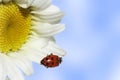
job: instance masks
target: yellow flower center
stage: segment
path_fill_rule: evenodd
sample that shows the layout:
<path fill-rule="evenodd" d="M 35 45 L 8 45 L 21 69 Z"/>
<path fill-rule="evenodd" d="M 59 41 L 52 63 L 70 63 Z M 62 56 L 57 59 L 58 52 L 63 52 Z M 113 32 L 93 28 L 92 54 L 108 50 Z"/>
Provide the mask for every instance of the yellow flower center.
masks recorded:
<path fill-rule="evenodd" d="M 0 52 L 5 53 L 9 53 L 7 52 L 13 51 L 13 52 L 18 50 L 26 41 L 30 33 L 31 23 L 31 15 L 29 13 L 31 12 L 27 9 L 24 9 L 20 7 L 13 3 L 8 3 L 10 4 L 0 4 Z"/>

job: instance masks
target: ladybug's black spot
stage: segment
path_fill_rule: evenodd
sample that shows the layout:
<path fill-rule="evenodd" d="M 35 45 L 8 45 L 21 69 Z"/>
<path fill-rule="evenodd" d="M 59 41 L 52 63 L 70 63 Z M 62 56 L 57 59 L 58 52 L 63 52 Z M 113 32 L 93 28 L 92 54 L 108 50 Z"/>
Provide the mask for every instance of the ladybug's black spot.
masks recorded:
<path fill-rule="evenodd" d="M 52 62 L 52 65 L 54 65 L 54 62 Z"/>
<path fill-rule="evenodd" d="M 49 65 L 49 63 L 46 63 L 46 65 Z"/>
<path fill-rule="evenodd" d="M 48 58 L 45 59 L 48 60 Z"/>
<path fill-rule="evenodd" d="M 52 56 L 51 60 L 55 59 L 53 58 Z"/>

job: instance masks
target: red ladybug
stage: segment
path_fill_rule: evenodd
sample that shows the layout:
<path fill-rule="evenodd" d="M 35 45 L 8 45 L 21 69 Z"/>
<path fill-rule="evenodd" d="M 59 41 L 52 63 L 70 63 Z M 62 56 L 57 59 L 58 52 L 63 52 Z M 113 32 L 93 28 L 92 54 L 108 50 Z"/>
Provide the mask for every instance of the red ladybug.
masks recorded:
<path fill-rule="evenodd" d="M 53 55 L 51 52 L 51 54 L 46 56 L 46 57 L 42 59 L 41 64 L 48 68 L 49 67 L 53 68 L 51 67 L 55 67 L 60 66 L 58 65 L 62 62 L 62 58 L 57 56 L 58 55 Z"/>

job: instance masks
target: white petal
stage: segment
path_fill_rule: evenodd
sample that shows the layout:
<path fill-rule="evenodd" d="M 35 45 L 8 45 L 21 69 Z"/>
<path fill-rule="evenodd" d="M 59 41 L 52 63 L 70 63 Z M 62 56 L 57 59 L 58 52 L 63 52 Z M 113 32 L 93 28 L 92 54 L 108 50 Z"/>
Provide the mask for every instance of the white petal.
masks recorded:
<path fill-rule="evenodd" d="M 21 48 L 22 53 L 26 55 L 23 56 L 26 56 L 28 59 L 37 63 L 40 63 L 40 60 L 44 58 L 42 57 L 44 57 L 48 54 L 42 52 L 41 49 L 42 48 L 46 46 L 47 46 L 48 42 L 49 39 L 45 38 L 38 38 L 40 37 L 37 38 L 32 40 L 26 43 L 28 44 L 26 45 L 25 46 Z"/>
<path fill-rule="evenodd" d="M 16 65 L 16 66 L 22 70 L 25 74 L 29 76 L 30 75 L 33 73 L 32 62 L 27 59 L 26 54 L 28 53 L 24 53 L 24 50 L 19 50 L 21 51 L 9 53 L 8 56 L 12 58 L 12 60 Z"/>
<path fill-rule="evenodd" d="M 5 67 L 4 62 L 1 56 L 0 57 L 1 57 L 0 60 L 0 80 L 5 80 L 5 75 L 6 77 L 5 72 L 6 72 L 5 69 L 4 65 Z"/>
<path fill-rule="evenodd" d="M 14 61 L 17 66 L 27 75 L 29 76 L 30 75 L 33 73 L 32 62 L 27 60 L 25 57 L 23 57 L 19 59 L 15 59 Z"/>
<path fill-rule="evenodd" d="M 21 72 L 22 71 L 26 74 L 24 75 L 28 75 L 28 76 L 32 74 L 33 72 L 32 66 L 32 62 L 30 60 L 29 62 L 26 56 L 26 53 L 22 53 L 24 52 L 20 50 L 21 51 L 13 52 L 9 53 L 8 55 L 11 59 L 11 61 L 15 63 L 13 64 L 18 67 L 20 70 L 21 68 Z"/>
<path fill-rule="evenodd" d="M 38 50 L 34 48 L 30 48 L 29 46 L 29 49 L 25 49 L 25 51 L 23 52 L 27 53 L 26 56 L 28 59 L 39 64 L 40 64 L 40 61 L 47 55 L 42 52 L 41 54 L 41 51 L 36 51 Z M 40 49 L 39 48 L 39 50 L 40 50 Z"/>
<path fill-rule="evenodd" d="M 34 10 L 42 10 L 48 7 L 49 5 L 50 7 L 51 1 L 52 0 L 34 0 L 34 1 L 31 5 L 31 9 Z"/>
<path fill-rule="evenodd" d="M 57 13 L 61 11 L 60 10 L 57 6 L 53 5 L 50 6 L 46 9 L 40 12 L 40 14 L 45 15 L 49 15 L 47 14 L 52 15 L 53 13 Z M 37 9 L 37 11 L 38 11 L 38 10 Z M 33 10 L 33 12 L 34 12 L 34 11 Z M 48 14 L 48 12 L 49 12 L 49 13 Z"/>
<path fill-rule="evenodd" d="M 51 41 L 49 41 L 49 43 L 47 47 L 43 48 L 43 51 L 47 53 L 52 53 L 57 55 L 61 57 L 65 56 L 66 52 L 53 42 Z"/>
<path fill-rule="evenodd" d="M 32 13 L 34 17 L 38 17 L 37 18 L 36 20 L 45 22 L 54 23 L 58 23 L 64 15 L 64 13 L 60 11 L 61 10 L 57 7 L 53 5 L 52 5 L 46 9 L 42 11 L 39 10 L 30 12 Z"/>
<path fill-rule="evenodd" d="M 52 36 L 47 38 L 51 39 L 49 40 L 55 42 L 56 42 L 55 38 Z"/>
<path fill-rule="evenodd" d="M 1 3 L 3 1 L 1 0 L 0 0 Z"/>
<path fill-rule="evenodd" d="M 4 63 L 5 61 L 6 65 L 9 65 L 5 67 L 7 67 L 7 74 L 10 79 L 11 80 L 24 80 L 24 78 L 22 74 L 15 64 L 13 63 L 9 57 L 5 56 L 4 57 Z"/>
<path fill-rule="evenodd" d="M 39 35 L 38 38 L 30 38 L 32 39 L 28 41 L 21 49 L 21 50 L 26 48 L 30 46 L 35 47 L 33 48 L 39 49 L 47 45 L 48 44 L 48 40 L 50 39 L 44 38 L 39 38 Z"/>
<path fill-rule="evenodd" d="M 54 35 L 59 33 L 65 29 L 65 25 L 63 24 L 56 24 L 52 25 L 47 23 L 42 23 L 37 22 L 33 23 L 33 25 L 32 30 L 39 34 L 41 36 L 54 36 Z"/>
<path fill-rule="evenodd" d="M 15 0 L 16 4 L 17 4 L 23 8 L 27 8 L 31 6 L 30 5 L 35 1 L 33 0 Z"/>

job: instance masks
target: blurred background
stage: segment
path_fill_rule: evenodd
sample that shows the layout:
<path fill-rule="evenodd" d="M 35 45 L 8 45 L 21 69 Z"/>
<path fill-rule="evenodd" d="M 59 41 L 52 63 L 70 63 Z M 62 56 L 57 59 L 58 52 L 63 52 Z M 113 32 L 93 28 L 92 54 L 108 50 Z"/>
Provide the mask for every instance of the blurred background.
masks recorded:
<path fill-rule="evenodd" d="M 65 12 L 65 16 L 61 22 L 66 24 L 66 30 L 56 36 L 55 37 L 58 45 L 59 45 L 64 49 L 67 51 L 67 55 L 63 58 L 63 62 L 62 63 L 59 67 L 55 68 L 45 68 L 45 67 L 35 63 L 33 64 L 34 70 L 35 70 L 33 75 L 29 77 L 26 77 L 26 80 L 120 80 L 120 0 L 53 0 L 53 4 L 54 4 L 61 8 L 61 10 Z"/>

